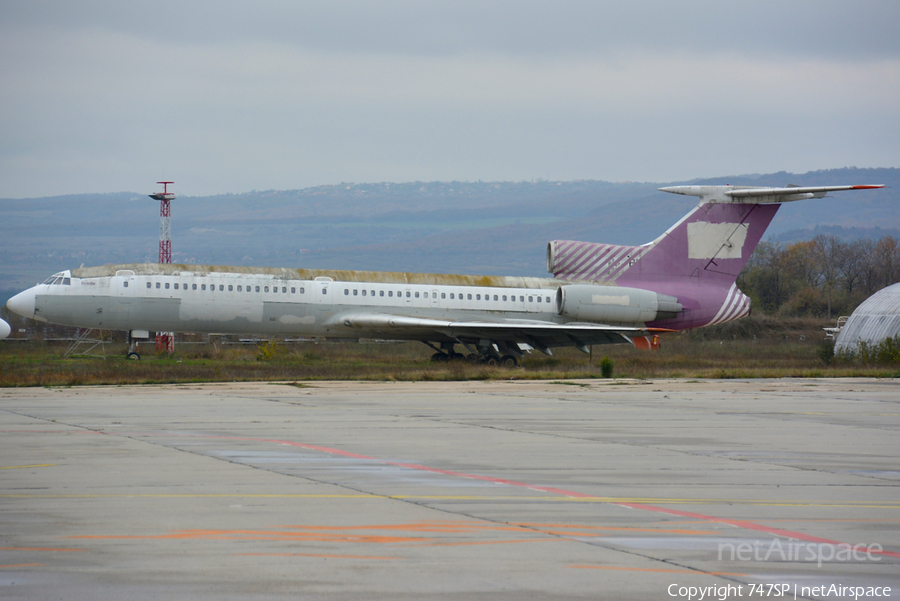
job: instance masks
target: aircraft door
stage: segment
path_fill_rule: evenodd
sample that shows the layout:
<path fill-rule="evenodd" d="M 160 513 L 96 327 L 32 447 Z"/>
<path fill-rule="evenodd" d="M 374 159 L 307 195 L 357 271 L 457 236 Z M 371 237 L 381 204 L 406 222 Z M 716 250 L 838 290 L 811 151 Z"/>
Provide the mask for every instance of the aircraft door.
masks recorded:
<path fill-rule="evenodd" d="M 315 302 L 318 309 L 322 311 L 331 311 L 333 300 L 332 296 L 333 290 L 333 280 L 329 277 L 316 277 L 314 283 L 314 290 Z"/>
<path fill-rule="evenodd" d="M 432 290 L 432 295 L 431 306 L 437 309 L 440 305 L 438 296 L 439 292 L 436 288 Z"/>
<path fill-rule="evenodd" d="M 129 304 L 133 301 L 136 283 L 135 278 L 135 273 L 130 270 L 118 270 L 115 277 L 113 278 L 115 294 L 117 299 L 120 304 Z"/>
<path fill-rule="evenodd" d="M 413 305 L 412 304 L 412 299 L 411 290 L 408 288 L 406 288 L 403 293 L 405 295 L 404 300 L 404 305 L 408 307 Z"/>

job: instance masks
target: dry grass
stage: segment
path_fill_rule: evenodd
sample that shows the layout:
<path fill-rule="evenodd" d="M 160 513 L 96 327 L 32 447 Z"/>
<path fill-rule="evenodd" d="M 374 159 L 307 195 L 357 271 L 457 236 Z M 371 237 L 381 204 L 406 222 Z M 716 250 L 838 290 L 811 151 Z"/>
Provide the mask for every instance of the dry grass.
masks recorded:
<path fill-rule="evenodd" d="M 62 358 L 66 347 L 63 343 L 23 342 L 0 343 L 0 386 L 64 386 L 94 384 L 139 384 L 227 381 L 380 380 L 434 381 L 500 379 L 547 379 L 600 378 L 600 359 L 608 354 L 614 364 L 614 378 L 748 378 L 771 377 L 900 377 L 900 364 L 868 366 L 846 363 L 823 364 L 818 355 L 824 322 L 813 320 L 781 320 L 753 318 L 718 327 L 664 337 L 660 352 L 640 352 L 628 345 L 597 346 L 592 358 L 573 349 L 558 349 L 551 358 L 537 353 L 525 357 L 518 368 L 507 369 L 457 363 L 431 363 L 431 350 L 419 343 L 385 344 L 328 343 L 318 344 L 311 342 L 269 345 L 263 348 L 253 345 L 177 345 L 174 357 L 146 353 L 140 361 L 125 360 L 123 344 L 108 345 L 108 358 Z"/>

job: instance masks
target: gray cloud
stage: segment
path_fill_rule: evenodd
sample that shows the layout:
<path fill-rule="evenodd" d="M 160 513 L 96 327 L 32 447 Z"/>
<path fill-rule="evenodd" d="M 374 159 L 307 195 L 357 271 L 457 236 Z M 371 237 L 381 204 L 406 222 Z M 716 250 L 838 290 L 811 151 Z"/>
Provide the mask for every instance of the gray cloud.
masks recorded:
<path fill-rule="evenodd" d="M 894 29 L 900 13 L 896 2 L 755 2 L 745 7 L 722 2 L 562 3 L 520 2 L 270 2 L 256 3 L 206 2 L 37 2 L 0 4 L 0 139 L 0 172 L 6 197 L 90 191 L 135 190 L 164 177 L 177 180 L 182 194 L 304 187 L 342 181 L 377 181 L 572 178 L 661 181 L 734 173 L 858 166 L 896 166 L 898 160 L 900 54 Z"/>

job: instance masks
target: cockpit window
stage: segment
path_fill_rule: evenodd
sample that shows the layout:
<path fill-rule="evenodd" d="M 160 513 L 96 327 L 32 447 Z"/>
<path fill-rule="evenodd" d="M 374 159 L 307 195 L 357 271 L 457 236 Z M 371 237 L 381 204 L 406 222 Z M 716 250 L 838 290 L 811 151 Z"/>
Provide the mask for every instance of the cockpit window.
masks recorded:
<path fill-rule="evenodd" d="M 65 272 L 60 272 L 49 277 L 42 283 L 45 285 L 71 285 L 71 278 L 66 276 Z"/>

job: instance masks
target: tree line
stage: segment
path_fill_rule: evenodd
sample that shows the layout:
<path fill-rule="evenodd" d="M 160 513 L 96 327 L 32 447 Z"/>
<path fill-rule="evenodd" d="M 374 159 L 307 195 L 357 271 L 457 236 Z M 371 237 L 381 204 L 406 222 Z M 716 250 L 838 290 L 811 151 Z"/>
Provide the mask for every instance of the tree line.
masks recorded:
<path fill-rule="evenodd" d="M 772 316 L 822 317 L 831 318 L 841 315 L 848 315 L 863 301 L 877 291 L 900 280 L 900 242 L 888 235 L 877 240 L 865 239 L 846 241 L 831 235 L 819 235 L 811 240 L 788 244 L 765 242 L 760 243 L 738 278 L 738 287 L 751 298 L 753 309 Z"/>

